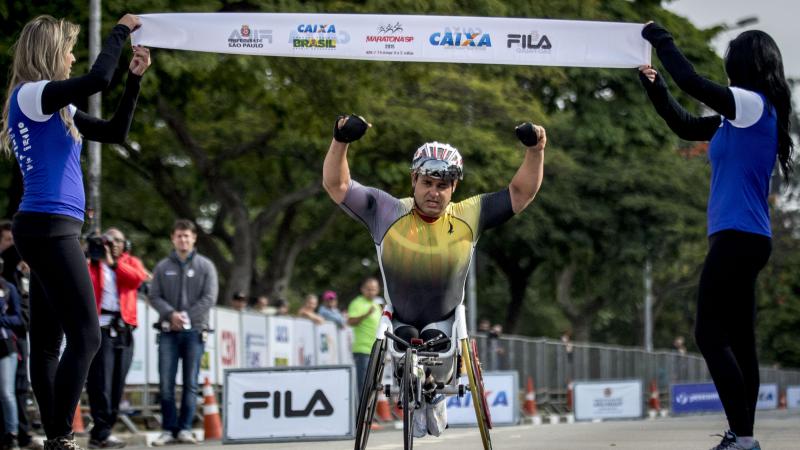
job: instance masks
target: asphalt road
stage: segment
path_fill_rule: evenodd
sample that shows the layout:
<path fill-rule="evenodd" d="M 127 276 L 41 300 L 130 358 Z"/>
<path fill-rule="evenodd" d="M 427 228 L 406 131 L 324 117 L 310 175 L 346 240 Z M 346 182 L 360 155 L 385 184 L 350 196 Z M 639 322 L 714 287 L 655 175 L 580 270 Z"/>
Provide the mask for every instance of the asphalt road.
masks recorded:
<path fill-rule="evenodd" d="M 726 427 L 724 417 L 719 415 L 694 416 L 646 420 L 564 424 L 524 425 L 509 427 L 498 427 L 491 431 L 495 449 L 519 449 L 575 450 L 592 449 L 637 450 L 706 450 L 719 443 L 720 438 L 708 435 L 722 432 Z M 756 436 L 764 450 L 800 450 L 800 411 L 761 411 L 756 418 Z M 454 449 L 461 450 L 482 449 L 478 428 L 450 428 L 439 438 L 429 437 L 413 441 L 416 449 Z M 300 449 L 348 450 L 353 448 L 354 440 L 339 441 L 225 445 L 225 450 Z M 402 434 L 400 430 L 374 431 L 370 437 L 368 449 L 373 450 L 403 449 Z M 200 446 L 205 450 L 222 450 L 223 446 L 218 442 L 206 442 Z"/>

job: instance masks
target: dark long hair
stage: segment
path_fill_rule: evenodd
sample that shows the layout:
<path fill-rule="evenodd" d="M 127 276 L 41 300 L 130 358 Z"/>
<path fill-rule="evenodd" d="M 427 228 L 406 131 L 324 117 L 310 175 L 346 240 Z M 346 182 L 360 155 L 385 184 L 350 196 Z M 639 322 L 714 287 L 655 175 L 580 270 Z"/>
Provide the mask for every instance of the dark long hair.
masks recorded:
<path fill-rule="evenodd" d="M 778 136 L 778 157 L 782 174 L 787 182 L 792 171 L 792 156 L 794 148 L 789 132 L 789 118 L 792 110 L 791 99 L 791 91 L 785 76 L 781 53 L 776 43 L 767 33 L 757 30 L 751 30 L 742 33 L 730 42 L 725 58 L 725 67 L 731 85 L 763 94 L 774 107 L 777 114 Z"/>

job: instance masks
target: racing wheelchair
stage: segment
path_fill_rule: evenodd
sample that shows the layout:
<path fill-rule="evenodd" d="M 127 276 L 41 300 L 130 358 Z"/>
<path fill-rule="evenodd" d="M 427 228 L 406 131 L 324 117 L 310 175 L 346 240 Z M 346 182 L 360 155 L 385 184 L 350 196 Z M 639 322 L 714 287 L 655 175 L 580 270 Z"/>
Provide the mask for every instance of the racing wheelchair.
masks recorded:
<path fill-rule="evenodd" d="M 464 306 L 459 304 L 456 308 L 450 337 L 443 335 L 427 342 L 417 339 L 407 342 L 393 333 L 391 305 L 386 305 L 372 349 L 357 412 L 355 450 L 362 450 L 366 448 L 379 395 L 392 396 L 392 385 L 382 385 L 386 353 L 391 356 L 394 369 L 393 377 L 399 387 L 398 405 L 402 410 L 403 422 L 404 450 L 410 450 L 413 446 L 413 419 L 415 411 L 423 406 L 423 383 L 430 380 L 428 373 L 433 377 L 434 394 L 457 395 L 462 398 L 469 389 L 471 396 L 484 449 L 488 450 L 492 448 L 489 431 L 492 427 L 490 414 L 486 399 L 475 340 L 470 340 L 467 333 Z M 431 351 L 435 347 L 449 340 L 449 345 L 445 351 Z M 460 382 L 465 372 L 468 379 L 468 386 Z"/>

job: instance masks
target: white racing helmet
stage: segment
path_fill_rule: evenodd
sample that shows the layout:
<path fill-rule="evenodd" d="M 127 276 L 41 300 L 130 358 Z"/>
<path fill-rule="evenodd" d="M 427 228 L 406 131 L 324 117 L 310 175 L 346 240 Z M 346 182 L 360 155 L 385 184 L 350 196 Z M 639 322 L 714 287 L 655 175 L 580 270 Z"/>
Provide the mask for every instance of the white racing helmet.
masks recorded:
<path fill-rule="evenodd" d="M 411 168 L 412 173 L 415 173 L 449 181 L 459 180 L 463 179 L 463 160 L 458 150 L 450 145 L 445 143 L 434 142 L 426 143 L 419 147 L 413 156 Z"/>

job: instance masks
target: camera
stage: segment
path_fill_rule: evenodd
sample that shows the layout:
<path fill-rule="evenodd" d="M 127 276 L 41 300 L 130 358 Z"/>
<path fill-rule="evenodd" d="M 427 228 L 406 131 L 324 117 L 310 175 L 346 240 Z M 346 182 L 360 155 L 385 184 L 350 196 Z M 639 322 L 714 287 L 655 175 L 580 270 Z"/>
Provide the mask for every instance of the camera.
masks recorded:
<path fill-rule="evenodd" d="M 107 237 L 101 234 L 93 232 L 86 237 L 87 245 L 87 253 L 89 258 L 94 261 L 98 261 L 106 259 L 106 245 L 111 244 Z"/>

